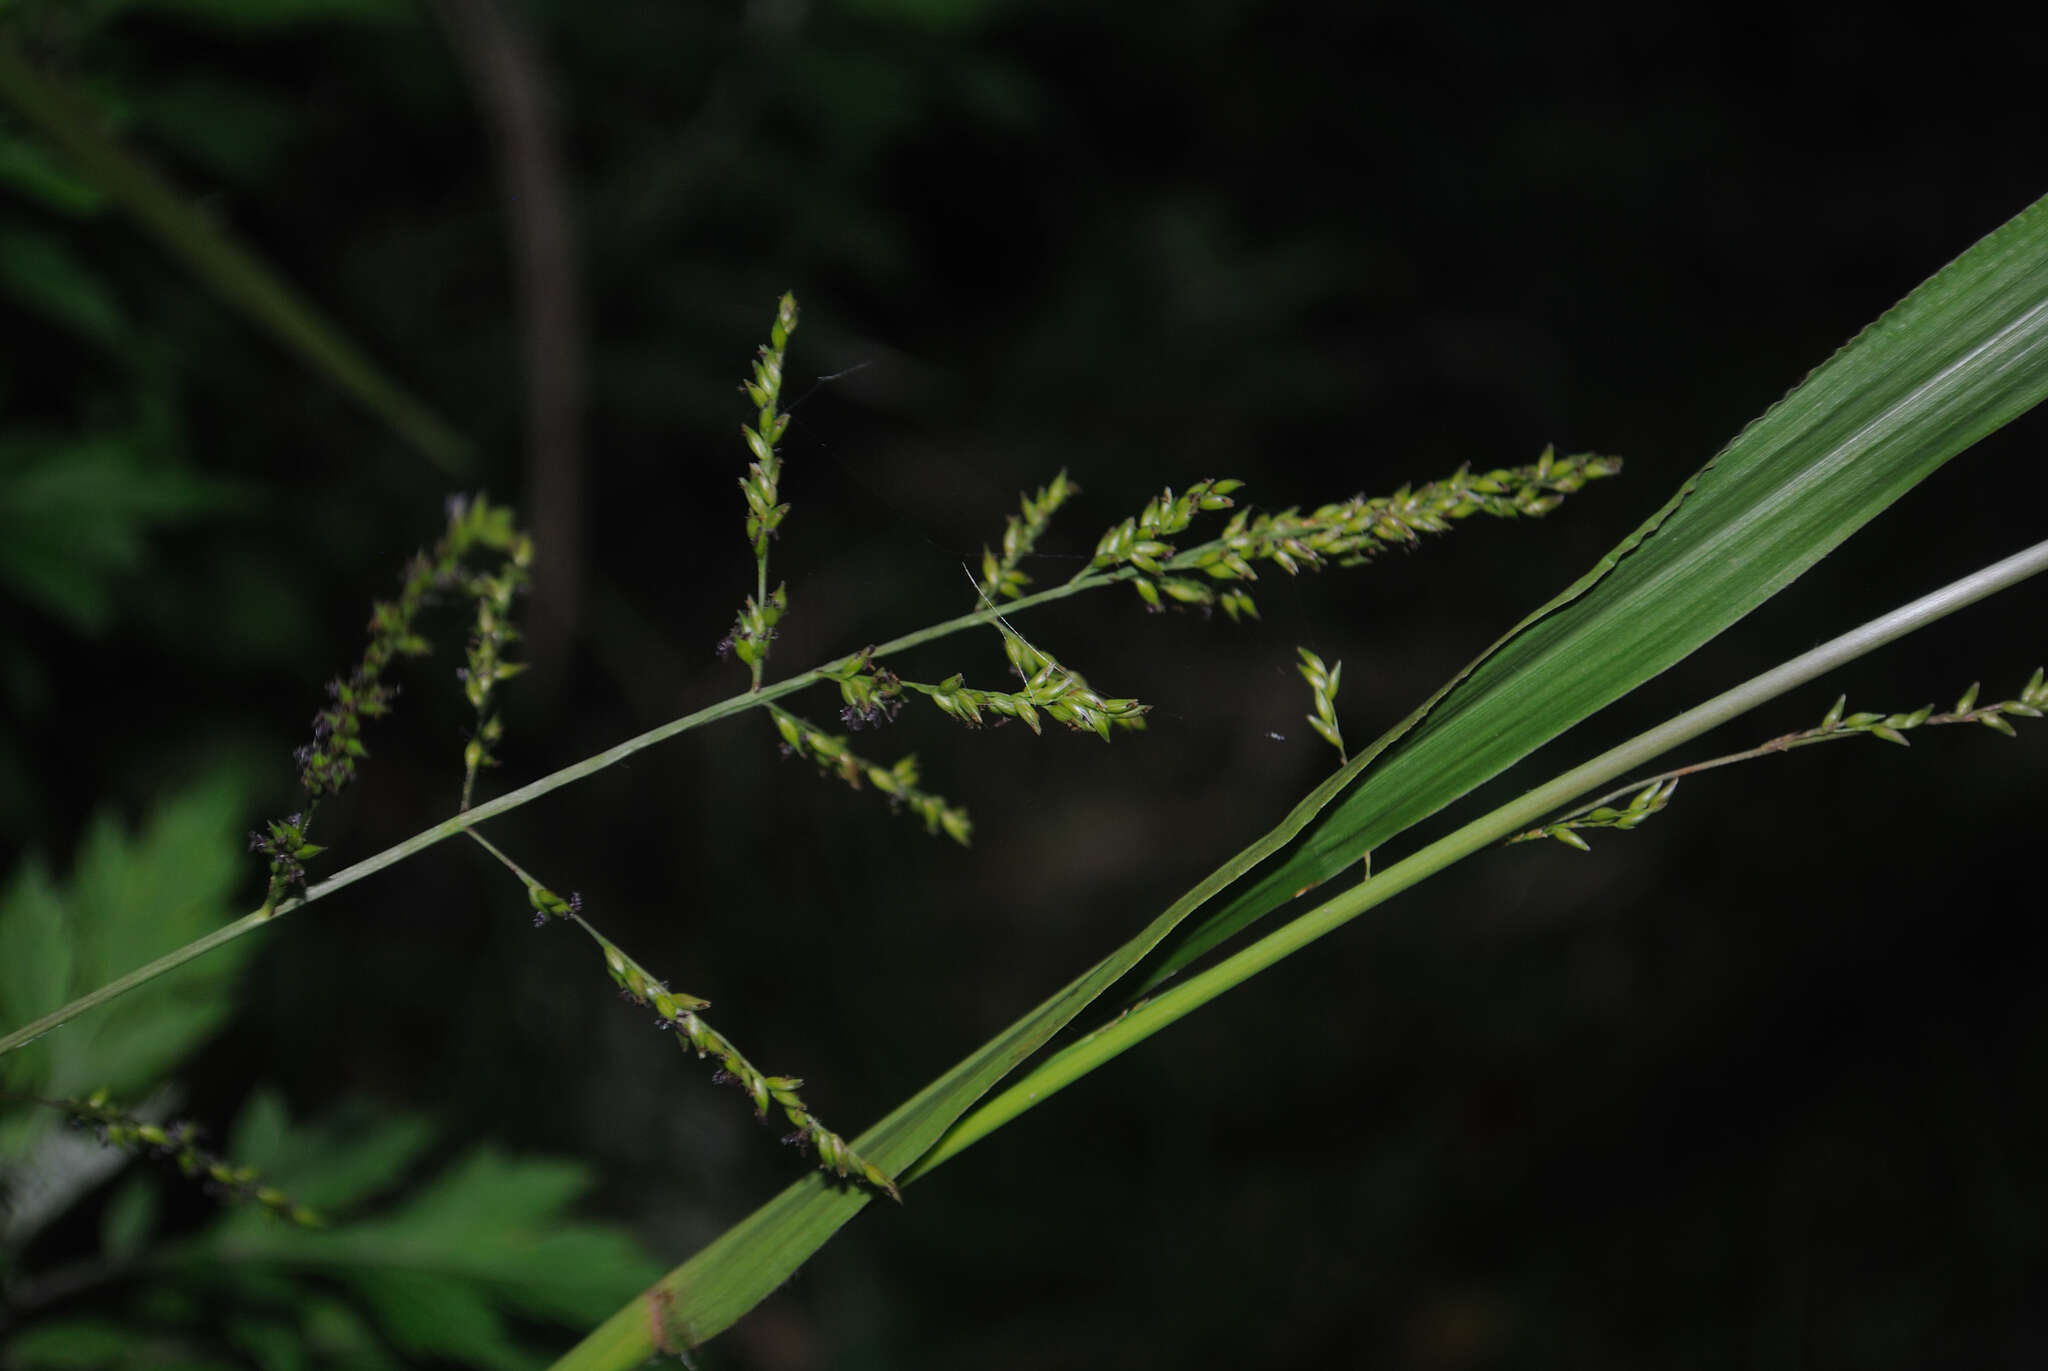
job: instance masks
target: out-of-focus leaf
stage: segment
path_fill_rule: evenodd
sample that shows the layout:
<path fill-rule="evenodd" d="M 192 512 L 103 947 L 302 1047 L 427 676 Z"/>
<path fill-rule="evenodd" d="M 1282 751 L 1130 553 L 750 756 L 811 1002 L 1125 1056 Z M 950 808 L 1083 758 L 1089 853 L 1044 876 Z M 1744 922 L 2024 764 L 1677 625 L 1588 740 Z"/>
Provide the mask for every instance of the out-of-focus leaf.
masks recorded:
<path fill-rule="evenodd" d="M 839 7 L 865 17 L 935 30 L 949 30 L 969 27 L 990 16 L 994 7 L 986 0 L 839 0 Z"/>
<path fill-rule="evenodd" d="M 116 438 L 69 440 L 18 437 L 0 444 L 0 585 L 89 635 L 104 631 L 112 620 L 120 579 L 140 569 L 150 531 L 228 509 L 236 502 L 232 487 L 147 458 L 137 446 Z"/>
<path fill-rule="evenodd" d="M 225 769 L 160 805 L 142 831 L 133 835 L 108 815 L 95 820 L 77 855 L 74 877 L 66 888 L 56 885 L 32 856 L 8 880 L 0 907 L 0 1025 L 15 1027 L 41 1016 L 57 979 L 66 981 L 58 1002 L 134 968 L 224 923 L 234 888 L 243 875 L 242 787 Z M 89 1022 L 75 1023 L 11 1055 L 3 1068 L 8 1089 L 45 1096 L 81 1098 L 100 1086 L 130 1098 L 148 1091 L 224 1022 L 233 1009 L 232 983 L 248 953 L 228 946 L 140 989 Z M 0 1106 L 0 1185 L 14 1193 L 8 1235 L 19 1242 L 123 1166 L 126 1158 L 58 1128 L 59 1114 L 41 1107 Z"/>
<path fill-rule="evenodd" d="M 44 1368 L 99 1368 L 123 1364 L 130 1355 L 147 1344 L 142 1334 L 99 1320 L 79 1319 L 39 1323 L 11 1336 L 6 1350 L 8 1367 L 29 1371 Z"/>
<path fill-rule="evenodd" d="M 347 1109 L 318 1128 L 291 1128 L 281 1098 L 273 1091 L 255 1091 L 229 1134 L 229 1154 L 237 1163 L 255 1167 L 298 1202 L 323 1211 L 341 1211 L 393 1189 L 432 1142 L 435 1130 L 427 1120 L 416 1116 L 385 1117 Z M 251 1213 L 250 1218 L 268 1222 L 263 1216 Z"/>
<path fill-rule="evenodd" d="M 542 1360 L 512 1344 L 498 1310 L 475 1283 L 424 1272 L 362 1268 L 351 1271 L 347 1282 L 365 1299 L 382 1330 L 401 1351 L 416 1358 L 445 1358 L 500 1371 L 532 1371 Z"/>
<path fill-rule="evenodd" d="M 353 1293 L 377 1330 L 408 1357 L 434 1358 L 487 1368 L 529 1368 L 545 1362 L 521 1344 L 519 1325 L 536 1320 L 574 1325 L 593 1319 L 651 1283 L 659 1269 L 621 1229 L 577 1221 L 568 1210 L 590 1181 L 586 1168 L 568 1161 L 512 1158 L 486 1148 L 470 1153 L 384 1213 L 358 1221 L 334 1210 L 339 1203 L 390 1191 L 427 1143 L 431 1130 L 417 1119 L 293 1126 L 275 1098 L 255 1096 L 235 1128 L 229 1154 L 237 1162 L 261 1167 L 269 1181 L 304 1203 L 329 1206 L 331 1227 L 311 1230 L 282 1225 L 250 1207 L 225 1212 L 203 1234 L 157 1255 L 156 1266 L 224 1295 L 260 1272 L 313 1275 Z M 328 1336 L 348 1342 L 347 1318 L 329 1310 L 324 1323 Z"/>
<path fill-rule="evenodd" d="M 658 1272 L 623 1231 L 567 1219 L 564 1211 L 590 1185 L 588 1171 L 578 1163 L 554 1160 L 519 1160 L 486 1148 L 471 1153 L 408 1205 L 392 1214 L 331 1236 L 373 1260 L 351 1259 L 357 1269 L 388 1264 L 382 1254 L 408 1253 L 414 1269 L 433 1270 L 486 1284 L 508 1309 L 530 1317 L 568 1321 L 595 1318 L 649 1283 Z M 326 1236 L 279 1230 L 272 1236 L 316 1241 Z"/>
<path fill-rule="evenodd" d="M 281 1096 L 275 1090 L 259 1089 L 250 1094 L 229 1135 L 229 1151 L 240 1164 L 254 1167 L 274 1179 L 286 1159 L 284 1155 L 290 1125 L 287 1111 Z"/>
<path fill-rule="evenodd" d="M 253 187 L 276 167 L 303 112 L 280 99 L 247 85 L 189 73 L 164 86 L 134 93 L 133 102 L 136 130 L 174 148 L 205 171 L 229 183 Z"/>
<path fill-rule="evenodd" d="M 126 0 L 126 8 L 172 15 L 219 29 L 258 32 L 329 23 L 417 23 L 420 17 L 417 8 L 397 0 Z"/>
<path fill-rule="evenodd" d="M 227 1321 L 226 1331 L 229 1342 L 255 1362 L 261 1371 L 305 1371 L 309 1364 L 307 1352 L 297 1329 L 293 1324 L 272 1318 L 239 1318 Z"/>
<path fill-rule="evenodd" d="M 90 1058 L 74 1058 L 73 1074 L 83 1085 L 85 1078 L 125 1079 L 132 1087 L 164 1077 L 223 1026 L 233 1011 L 232 992 L 225 992 L 217 998 L 165 1001 L 140 1012 L 116 1016 L 111 1012 L 93 1035 Z M 95 1072 L 94 1061 L 104 1065 L 104 1072 Z"/>
<path fill-rule="evenodd" d="M 658 1269 L 623 1230 L 575 1220 L 567 1211 L 590 1182 L 585 1168 L 563 1160 L 513 1159 L 487 1149 L 472 1152 L 373 1220 L 353 1221 L 334 1206 L 386 1194 L 398 1186 L 432 1135 L 426 1121 L 350 1114 L 314 1126 L 294 1126 L 276 1095 L 258 1091 L 242 1111 L 225 1153 L 233 1163 L 255 1166 L 296 1200 L 328 1206 L 329 1228 L 292 1227 L 250 1205 L 224 1210 L 202 1234 L 150 1253 L 150 1270 L 157 1275 L 149 1317 L 160 1323 L 185 1324 L 198 1309 L 214 1310 L 207 1323 L 261 1371 L 304 1371 L 331 1366 L 356 1371 L 395 1371 L 392 1347 L 409 1360 L 511 1371 L 528 1371 L 547 1360 L 524 1342 L 526 1325 L 539 1320 L 573 1325 L 587 1321 L 649 1283 Z M 33 1324 L 26 1331 L 48 1367 L 166 1367 L 192 1352 L 109 1322 Z M 147 1192 L 138 1186 L 115 1198 L 105 1224 L 109 1256 L 132 1252 L 149 1225 Z"/>
<path fill-rule="evenodd" d="M 108 1203 L 101 1224 L 101 1244 L 103 1255 L 117 1262 L 125 1262 L 133 1258 L 150 1238 L 155 1226 L 159 1207 L 157 1187 L 149 1177 L 139 1173 L 128 1176 Z"/>
<path fill-rule="evenodd" d="M 7 1371 L 239 1371 L 233 1361 L 197 1357 L 175 1339 L 95 1319 L 69 1319 L 41 1322 L 11 1333 L 4 1349 Z"/>
<path fill-rule="evenodd" d="M 355 1371 L 403 1371 L 373 1329 L 355 1310 L 339 1299 L 325 1299 L 309 1295 L 301 1301 L 300 1310 L 307 1349 L 323 1364 Z"/>
<path fill-rule="evenodd" d="M 129 1166 L 132 1159 L 125 1153 L 102 1145 L 89 1132 L 60 1127 L 55 1110 L 10 1104 L 0 1115 L 0 1217 L 0 1246 L 17 1250 L 86 1195 Z"/>
<path fill-rule="evenodd" d="M 31 857 L 18 864 L 0 895 L 0 1023 L 27 1023 L 62 1005 L 73 987 L 72 956 L 62 899 L 41 861 Z M 17 1089 L 27 1087 L 37 1071 L 29 1054 L 19 1053 L 0 1060 L 0 1085 Z"/>
<path fill-rule="evenodd" d="M 107 133 L 97 105 L 35 69 L 7 30 L 0 27 L 0 95 L 28 123 L 66 153 L 74 165 L 129 211 L 225 301 L 236 307 L 384 419 L 445 471 L 460 472 L 467 462 L 468 443 L 432 413 L 409 396 L 265 264 L 225 233 L 204 211 L 180 195 Z M 302 0 L 280 5 L 270 0 L 158 0 L 159 5 L 223 22 L 274 25 L 293 13 L 335 13 L 340 6 Z M 366 15 L 395 0 L 356 0 L 355 10 Z M 409 5 L 401 12 L 416 19 Z"/>
<path fill-rule="evenodd" d="M 163 802 L 140 831 L 132 833 L 108 814 L 96 818 L 80 848 L 71 885 L 60 889 L 33 868 L 9 881 L 6 905 L 0 907 L 0 947 L 34 947 L 54 965 L 69 959 L 67 994 L 76 996 L 218 927 L 232 909 L 234 889 L 247 873 L 241 831 L 246 805 L 240 783 L 224 770 Z M 53 1095 L 80 1095 L 102 1085 L 118 1096 L 146 1090 L 217 1028 L 232 1007 L 232 982 L 249 954 L 233 944 L 125 996 L 105 1014 L 67 1026 L 17 1053 L 8 1078 L 15 1088 Z M 36 1018 L 54 979 L 49 967 L 17 967 L 11 960 L 0 980 L 0 1022 L 12 1027 Z M 49 948 L 52 922 L 63 929 L 63 951 Z"/>
<path fill-rule="evenodd" d="M 106 200 L 104 193 L 63 166 L 38 143 L 10 130 L 0 129 L 0 185 L 50 210 L 76 217 L 83 217 L 99 212 Z"/>
<path fill-rule="evenodd" d="M 0 230 L 0 292 L 30 311 L 89 342 L 111 350 L 119 347 L 129 328 L 108 282 L 55 237 L 28 229 Z"/>

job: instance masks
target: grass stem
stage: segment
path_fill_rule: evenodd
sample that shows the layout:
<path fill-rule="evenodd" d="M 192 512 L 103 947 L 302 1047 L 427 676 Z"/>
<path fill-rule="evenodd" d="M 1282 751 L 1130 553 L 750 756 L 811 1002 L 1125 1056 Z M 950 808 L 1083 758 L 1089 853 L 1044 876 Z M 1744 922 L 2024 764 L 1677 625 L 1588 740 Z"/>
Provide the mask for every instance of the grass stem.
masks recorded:
<path fill-rule="evenodd" d="M 294 910 L 335 893 L 468 829 L 623 761 L 634 754 L 696 728 L 713 723 L 805 689 L 822 679 L 822 671 L 815 669 L 774 684 L 737 695 L 665 723 L 582 760 L 448 818 L 307 888 L 303 895 L 278 902 L 274 909 L 254 911 L 125 975 L 0 1038 L 0 1056 L 10 1053 L 89 1011 Z M 1120 571 L 1054 588 L 1007 604 L 962 615 L 888 641 L 875 649 L 876 654 L 897 653 L 995 621 L 999 617 L 1077 594 L 1130 576 Z"/>

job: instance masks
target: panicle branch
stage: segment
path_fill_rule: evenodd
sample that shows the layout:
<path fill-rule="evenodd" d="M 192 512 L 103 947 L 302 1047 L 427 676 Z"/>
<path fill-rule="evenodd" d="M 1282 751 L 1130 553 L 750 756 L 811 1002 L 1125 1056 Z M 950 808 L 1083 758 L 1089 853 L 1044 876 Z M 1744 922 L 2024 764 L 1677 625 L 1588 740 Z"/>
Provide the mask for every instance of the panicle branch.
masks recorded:
<path fill-rule="evenodd" d="M 765 1123 L 771 1107 L 779 1108 L 795 1130 L 783 1140 L 815 1155 L 818 1166 L 844 1179 L 866 1182 L 900 1202 L 900 1193 L 885 1172 L 862 1157 L 810 1112 L 798 1093 L 804 1082 L 799 1078 L 764 1074 L 751 1064 L 732 1043 L 701 1018 L 701 1011 L 710 1007 L 710 1001 L 668 987 L 585 919 L 580 894 L 565 899 L 538 881 L 473 828 L 468 834 L 525 885 L 538 927 L 558 918 L 572 921 L 597 943 L 609 974 L 623 998 L 654 1011 L 658 1027 L 676 1032 L 679 1047 L 700 1059 L 715 1058 L 720 1066 L 713 1079 L 720 1084 L 738 1084 L 752 1101 L 757 1118 Z"/>
<path fill-rule="evenodd" d="M 1504 840 L 1508 845 L 1549 838 L 1583 851 L 1591 849 L 1579 833 L 1593 829 L 1631 830 L 1666 806 L 1681 779 L 1698 773 L 1791 750 L 1863 735 L 1903 746 L 1911 746 L 1905 734 L 1921 727 L 1976 723 L 2013 738 L 2017 736 L 2010 717 L 2039 718 L 2048 708 L 2048 674 L 2038 668 L 2014 699 L 1978 706 L 1979 683 L 1973 682 L 1950 711 L 1937 713 L 1933 704 L 1905 713 L 1845 712 L 1846 696 L 1839 696 L 1818 725 L 1766 741 L 1756 747 L 1637 780 L 1567 813 L 1559 819 Z"/>
<path fill-rule="evenodd" d="M 1257 616 L 1256 605 L 1241 584 L 1257 580 L 1256 563 L 1265 562 L 1291 575 L 1332 562 L 1347 567 L 1365 563 L 1387 547 L 1416 544 L 1423 534 L 1448 532 L 1453 522 L 1479 514 L 1497 518 L 1541 517 L 1588 483 L 1620 472 L 1621 459 L 1591 454 L 1559 457 L 1548 447 L 1535 464 L 1475 474 L 1463 466 L 1449 478 L 1378 497 L 1357 496 L 1304 514 L 1295 508 L 1256 516 L 1239 509 L 1218 538 L 1183 550 L 1166 540 L 1187 528 L 1197 512 L 1230 507 L 1239 481 L 1203 481 L 1176 498 L 1170 489 L 1102 537 L 1087 573 L 1128 566 L 1136 569 L 1133 586 L 1150 609 L 1163 609 L 1165 602 L 1223 609 L 1230 617 Z"/>
<path fill-rule="evenodd" d="M 272 912 L 292 888 L 305 882 L 304 862 L 324 850 L 306 839 L 318 801 L 339 791 L 356 778 L 358 762 L 369 755 L 361 740 L 363 720 L 386 715 L 400 688 L 384 680 L 384 672 L 397 658 L 425 656 L 431 647 L 415 627 L 419 613 L 437 593 L 456 588 L 479 598 L 479 635 L 486 643 L 488 674 L 480 675 L 475 641 L 467 680 L 474 701 L 480 681 L 484 690 L 520 668 L 499 662 L 497 653 L 510 634 L 508 619 L 511 594 L 521 585 L 532 554 L 530 539 L 514 526 L 510 508 L 491 505 L 484 496 L 455 496 L 448 501 L 446 530 L 430 551 L 416 555 L 406 567 L 398 597 L 373 604 L 366 651 L 348 676 L 328 683 L 329 704 L 314 717 L 312 739 L 294 754 L 309 802 L 304 809 L 251 834 L 250 848 L 269 857 L 269 880 L 261 912 Z M 507 561 L 495 577 L 469 575 L 465 560 L 479 550 L 504 553 Z M 476 756 L 464 788 L 465 808 L 476 765 L 486 764 L 490 719 L 483 717 L 487 700 L 478 703 L 481 721 Z M 490 634 L 482 630 L 486 586 L 495 605 L 497 583 L 503 582 L 502 606 Z"/>
<path fill-rule="evenodd" d="M 1142 730 L 1149 706 L 1130 698 L 1105 697 L 1090 688 L 1085 677 L 1033 645 L 1002 621 L 996 620 L 1008 658 L 1023 687 L 1017 691 L 996 691 L 965 686 L 963 675 L 956 673 L 935 684 L 902 681 L 902 688 L 926 695 L 943 713 L 973 728 L 984 724 L 984 710 L 999 723 L 1014 717 L 1038 734 L 1042 731 L 1041 715 L 1076 731 L 1093 732 L 1108 742 L 1113 728 Z"/>
<path fill-rule="evenodd" d="M 751 378 L 741 386 L 756 409 L 755 423 L 742 426 L 742 435 L 753 458 L 747 473 L 739 482 L 747 506 L 746 535 L 757 559 L 756 591 L 747 598 L 730 634 L 720 645 L 720 654 L 734 654 L 750 671 L 754 690 L 760 688 L 776 625 L 787 606 L 786 588 L 780 586 L 771 594 L 768 588 L 769 547 L 790 507 L 779 499 L 781 461 L 777 447 L 790 419 L 778 411 L 788 341 L 798 325 L 797 301 L 786 292 L 780 301 L 768 344 L 759 349 Z"/>
<path fill-rule="evenodd" d="M 1340 688 L 1342 661 L 1329 668 L 1317 654 L 1302 646 L 1297 650 L 1301 659 L 1297 668 L 1312 690 L 1316 713 L 1306 716 L 1306 721 L 1315 732 L 1338 751 L 1341 765 L 1347 764 L 1348 760 L 1333 702 Z"/>
<path fill-rule="evenodd" d="M 479 770 L 498 764 L 492 748 L 502 737 L 502 720 L 496 709 L 496 685 L 525 670 L 528 664 L 506 661 L 505 650 L 521 636 L 512 621 L 513 598 L 529 584 L 534 545 L 529 535 L 518 531 L 512 538 L 506 558 L 495 572 L 473 575 L 464 587 L 476 602 L 475 624 L 468 644 L 466 666 L 457 672 L 477 716 L 477 728 L 464 750 L 464 778 L 460 802 L 460 809 L 468 810 Z"/>
<path fill-rule="evenodd" d="M 1033 553 L 1037 540 L 1049 525 L 1052 515 L 1069 499 L 1081 492 L 1063 470 L 1033 496 L 1020 496 L 1021 515 L 1009 516 L 1001 543 L 1001 556 L 983 546 L 982 585 L 989 595 L 1009 600 L 1020 598 L 1033 579 L 1021 570 L 1021 562 Z"/>
<path fill-rule="evenodd" d="M 207 1191 L 223 1202 L 254 1204 L 280 1220 L 302 1227 L 324 1227 L 325 1219 L 311 1208 L 295 1203 L 287 1194 L 263 1183 L 257 1168 L 239 1166 L 199 1145 L 204 1130 L 188 1120 L 162 1124 L 146 1121 L 117 1107 L 106 1089 L 98 1089 L 85 1100 L 66 1099 L 39 1101 L 66 1113 L 74 1125 L 93 1128 L 103 1144 L 172 1163 L 183 1176 L 200 1181 Z"/>
<path fill-rule="evenodd" d="M 945 835 L 966 847 L 973 828 L 966 809 L 949 804 L 944 797 L 921 789 L 917 756 L 909 753 L 887 768 L 852 751 L 844 736 L 831 734 L 772 703 L 770 710 L 783 741 L 784 754 L 809 758 L 822 774 L 840 779 L 857 791 L 864 783 L 887 796 L 892 809 L 906 809 L 923 822 L 928 833 Z"/>

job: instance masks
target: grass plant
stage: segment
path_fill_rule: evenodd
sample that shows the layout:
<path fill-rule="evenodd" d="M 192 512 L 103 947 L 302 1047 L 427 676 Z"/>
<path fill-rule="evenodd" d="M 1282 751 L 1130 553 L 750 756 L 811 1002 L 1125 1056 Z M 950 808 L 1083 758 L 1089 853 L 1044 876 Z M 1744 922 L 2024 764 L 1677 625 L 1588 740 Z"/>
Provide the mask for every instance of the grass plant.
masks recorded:
<path fill-rule="evenodd" d="M 1266 574 L 1354 567 L 1475 518 L 1537 518 L 1621 467 L 1611 456 L 1541 454 L 1537 461 L 1276 512 L 1250 508 L 1242 481 L 1203 476 L 1109 525 L 1071 579 L 1037 590 L 1035 553 L 1082 493 L 1064 470 L 1029 496 L 981 557 L 973 610 L 778 679 L 767 674 L 792 596 L 769 578 L 770 555 L 794 506 L 785 496 L 783 388 L 799 311 L 784 294 L 747 380 L 742 503 L 751 583 L 723 646 L 749 673 L 745 690 L 491 798 L 477 788 L 502 758 L 501 687 L 518 675 L 516 613 L 535 550 L 508 510 L 479 496 L 451 501 L 440 538 L 405 567 L 396 598 L 374 605 L 365 651 L 334 684 L 297 759 L 304 807 L 251 836 L 265 863 L 263 901 L 246 916 L 22 1019 L 0 1038 L 0 1062 L 181 967 L 451 837 L 468 836 L 518 880 L 537 924 L 573 923 L 594 941 L 613 987 L 745 1095 L 760 1120 L 780 1111 L 814 1168 L 615 1313 L 555 1364 L 562 1369 L 621 1368 L 702 1345 L 746 1313 L 878 1194 L 891 1197 L 1038 1103 L 1250 977 L 1488 845 L 1546 837 L 1583 849 L 1590 829 L 1630 829 L 1664 808 L 1684 776 L 1857 735 L 1903 744 L 1914 729 L 1971 722 L 2002 732 L 2048 708 L 2040 672 L 2014 698 L 1979 706 L 1975 685 L 1948 712 L 1848 713 L 1840 700 L 1815 728 L 1605 789 L 1683 742 L 1860 655 L 2048 567 L 2048 544 L 2008 558 L 1716 697 L 1390 862 L 1377 854 L 1529 753 L 1666 670 L 1791 582 L 1956 454 L 2048 396 L 2048 199 L 2031 206 L 1927 281 L 1742 432 L 1642 526 L 1369 746 L 1347 747 L 1337 705 L 1343 668 L 1302 647 L 1298 666 L 1312 693 L 1311 729 L 1337 751 L 1339 767 L 1278 822 L 1129 938 L 864 1133 L 847 1139 L 809 1112 L 799 1077 L 764 1073 L 704 1017 L 709 1001 L 669 986 L 600 929 L 594 912 L 529 873 L 484 827 L 505 814 L 683 733 L 760 710 L 784 752 L 965 846 L 974 833 L 967 809 L 925 789 L 915 756 L 885 763 L 852 746 L 849 734 L 887 724 L 915 696 L 968 729 L 1053 723 L 1108 740 L 1148 725 L 1145 703 L 1105 692 L 1015 622 L 1045 604 L 1128 583 L 1147 611 L 1257 618 L 1251 586 Z M 461 804 L 447 819 L 316 882 L 312 814 L 370 758 L 368 725 L 395 705 L 394 669 L 428 650 L 419 615 L 436 600 L 466 602 L 472 621 L 459 679 L 477 721 L 460 754 Z M 173 1128 L 121 1115 L 105 1096 L 55 1106 L 100 1124 L 110 1142 L 163 1149 L 187 1172 L 300 1223 L 313 1213 Z M 1017 680 L 1005 687 L 903 677 L 888 664 L 910 649 L 983 628 L 997 635 Z M 435 452 L 457 449 L 406 401 L 308 341 L 306 353 Z M 246 306 L 282 329 L 290 298 L 255 289 L 237 259 L 186 248 L 237 281 Z M 1104 995 L 1122 988 L 1118 1010 L 992 1095 Z M 836 691 L 844 735 L 817 726 L 784 701 L 810 689 Z M 16 53 L 0 45 L 0 82 L 29 110 L 43 94 Z M 137 211 L 175 242 L 202 231 L 148 207 L 155 192 L 137 182 Z"/>

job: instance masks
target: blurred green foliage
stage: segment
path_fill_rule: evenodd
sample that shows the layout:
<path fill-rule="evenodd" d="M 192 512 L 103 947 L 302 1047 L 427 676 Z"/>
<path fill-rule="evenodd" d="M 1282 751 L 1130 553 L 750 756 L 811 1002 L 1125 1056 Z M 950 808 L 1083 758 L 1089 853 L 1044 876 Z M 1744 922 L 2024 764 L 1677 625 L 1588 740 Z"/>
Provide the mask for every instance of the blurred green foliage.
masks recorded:
<path fill-rule="evenodd" d="M 589 1168 L 573 1162 L 513 1158 L 485 1145 L 429 1161 L 437 1130 L 426 1119 L 344 1106 L 320 1124 L 294 1125 L 276 1093 L 254 1089 L 228 1137 L 227 1154 L 328 1217 L 323 1229 L 292 1228 L 255 1206 L 224 1209 L 194 1227 L 189 1212 L 167 1226 L 163 1212 L 183 1182 L 84 1141 L 35 1097 L 79 1097 L 98 1087 L 149 1095 L 160 1115 L 180 1092 L 169 1081 L 236 1010 L 237 982 L 253 948 L 231 945 L 0 1061 L 0 1205 L 0 1277 L 8 1296 L 0 1324 L 0 1364 L 11 1370 L 253 1365 L 264 1371 L 390 1367 L 427 1361 L 517 1371 L 546 1363 L 519 1331 L 526 1323 L 590 1324 L 659 1274 L 624 1230 L 575 1220 L 567 1210 L 592 1183 Z M 71 881 L 58 883 L 38 858 L 21 863 L 0 895 L 0 1023 L 19 1024 L 217 926 L 248 865 L 236 832 L 247 806 L 247 787 L 225 772 L 167 801 L 135 835 L 105 816 L 88 830 Z M 97 1208 L 98 1254 L 51 1265 L 37 1239 Z"/>
<path fill-rule="evenodd" d="M 103 814 L 90 826 L 79 848 L 72 879 L 60 885 L 40 859 L 30 855 L 9 874 L 0 905 L 0 1020 L 18 1026 L 218 927 L 247 872 L 237 831 L 247 805 L 247 787 L 228 774 L 219 774 L 163 803 L 140 833 L 131 834 L 111 815 Z M 135 991 L 87 1020 L 0 1059 L 0 1080 L 9 1090 L 45 1096 L 82 1097 L 101 1085 L 118 1094 L 134 1095 L 155 1087 L 173 1066 L 190 1056 L 232 1014 L 235 982 L 249 953 L 232 946 Z M 53 1122 L 47 1111 L 22 1111 L 9 1119 L 10 1152 Z"/>
<path fill-rule="evenodd" d="M 138 436 L 39 441 L 26 435 L 10 435 L 0 442 L 0 576 L 16 595 L 85 634 L 99 636 L 111 626 L 123 590 L 147 565 L 147 544 L 151 532 L 218 512 L 231 501 L 227 488 L 154 460 Z"/>

